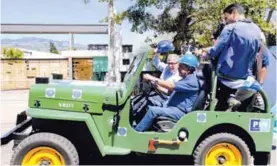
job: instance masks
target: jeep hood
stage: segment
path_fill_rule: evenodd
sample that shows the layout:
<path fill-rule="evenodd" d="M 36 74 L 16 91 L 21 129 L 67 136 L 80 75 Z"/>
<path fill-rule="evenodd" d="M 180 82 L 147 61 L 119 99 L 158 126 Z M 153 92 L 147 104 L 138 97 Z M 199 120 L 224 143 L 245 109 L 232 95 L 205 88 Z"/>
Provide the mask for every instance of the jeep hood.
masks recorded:
<path fill-rule="evenodd" d="M 115 105 L 116 103 L 116 91 L 120 89 L 120 84 L 104 82 L 96 81 L 88 81 L 68 80 L 64 80 L 58 81 L 54 80 L 48 84 L 36 84 L 31 86 L 29 94 L 29 107 L 33 108 L 50 109 L 72 111 L 81 111 L 95 113 L 102 113 L 105 105 L 110 105 L 108 104 Z"/>

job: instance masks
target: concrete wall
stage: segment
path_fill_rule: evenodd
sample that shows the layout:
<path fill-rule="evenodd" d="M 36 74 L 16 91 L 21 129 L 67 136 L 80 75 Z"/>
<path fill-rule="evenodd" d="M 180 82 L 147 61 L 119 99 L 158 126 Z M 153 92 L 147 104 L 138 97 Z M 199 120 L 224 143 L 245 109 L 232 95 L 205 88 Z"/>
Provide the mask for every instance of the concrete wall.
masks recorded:
<path fill-rule="evenodd" d="M 6 60 L 2 59 L 1 62 L 1 90 L 22 89 L 28 89 L 31 85 L 35 83 L 35 77 L 47 77 L 52 78 L 52 73 L 61 74 L 62 74 L 64 79 L 68 79 L 68 60 L 66 59 L 33 59 L 11 60 Z"/>

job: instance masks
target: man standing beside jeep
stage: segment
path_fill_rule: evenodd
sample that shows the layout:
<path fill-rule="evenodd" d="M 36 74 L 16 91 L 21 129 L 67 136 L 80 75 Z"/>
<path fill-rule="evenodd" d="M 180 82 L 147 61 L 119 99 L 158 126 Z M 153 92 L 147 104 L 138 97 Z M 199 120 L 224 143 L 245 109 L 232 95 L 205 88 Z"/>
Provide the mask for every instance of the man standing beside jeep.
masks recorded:
<path fill-rule="evenodd" d="M 255 84 L 256 79 L 252 76 L 251 69 L 255 62 L 255 58 L 261 47 L 261 31 L 259 27 L 254 23 L 250 20 L 245 18 L 244 13 L 244 8 L 239 4 L 231 4 L 225 8 L 223 12 L 226 23 L 227 24 L 224 28 L 219 37 L 217 43 L 213 47 L 203 51 L 207 52 L 202 56 L 208 56 L 212 58 L 218 58 L 216 71 L 219 79 L 218 86 L 220 90 L 217 93 L 217 97 L 219 101 L 218 110 L 225 110 L 226 106 L 230 108 L 240 104 L 240 102 L 246 99 L 254 92 L 252 91 L 244 92 L 244 97 L 238 100 L 232 100 L 235 99 L 227 95 L 235 93 L 240 93 L 239 88 L 250 85 Z"/>

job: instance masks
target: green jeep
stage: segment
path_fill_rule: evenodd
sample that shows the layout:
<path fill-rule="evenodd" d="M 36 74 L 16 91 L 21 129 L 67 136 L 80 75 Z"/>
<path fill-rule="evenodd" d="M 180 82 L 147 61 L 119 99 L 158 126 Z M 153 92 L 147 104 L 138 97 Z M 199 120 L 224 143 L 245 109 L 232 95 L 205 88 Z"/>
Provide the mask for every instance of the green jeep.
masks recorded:
<path fill-rule="evenodd" d="M 1 137 L 1 145 L 4 145 L 14 139 L 14 152 L 11 159 L 11 165 L 77 165 L 84 162 L 88 158 L 104 158 L 108 155 L 126 155 L 133 154 L 138 156 L 154 156 L 158 155 L 177 156 L 193 156 L 195 165 L 248 165 L 254 162 L 262 161 L 262 164 L 267 164 L 270 160 L 270 154 L 272 146 L 274 116 L 270 112 L 270 105 L 264 91 L 258 92 L 264 97 L 264 110 L 258 112 L 240 111 L 232 112 L 215 110 L 216 106 L 216 100 L 215 95 L 217 83 L 217 77 L 213 71 L 211 75 L 210 100 L 207 99 L 207 91 L 202 87 L 192 112 L 186 115 L 177 122 L 164 117 L 156 119 L 150 131 L 142 132 L 136 132 L 131 125 L 135 119 L 131 113 L 137 98 L 136 92 L 142 92 L 145 96 L 149 93 L 144 89 L 139 89 L 142 71 L 148 57 L 149 48 L 145 48 L 134 57 L 129 69 L 125 76 L 124 81 L 120 84 L 104 82 L 65 80 L 54 80 L 48 84 L 35 84 L 30 88 L 28 108 L 17 116 L 16 127 Z M 31 126 L 30 133 L 25 131 Z"/>

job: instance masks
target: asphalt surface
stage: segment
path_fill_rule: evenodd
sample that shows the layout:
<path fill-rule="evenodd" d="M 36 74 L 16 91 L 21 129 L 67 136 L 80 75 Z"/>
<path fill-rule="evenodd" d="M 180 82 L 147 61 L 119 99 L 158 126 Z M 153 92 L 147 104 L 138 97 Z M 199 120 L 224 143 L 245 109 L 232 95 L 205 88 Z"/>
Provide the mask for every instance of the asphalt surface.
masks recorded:
<path fill-rule="evenodd" d="M 17 90 L 15 91 L 1 91 L 1 103 L 0 118 L 1 122 L 0 124 L 1 128 L 0 132 L 1 136 L 15 126 L 16 117 L 17 113 L 19 113 L 25 109 L 27 108 L 28 102 L 28 90 Z M 155 157 L 150 160 L 145 157 L 140 158 L 129 162 L 125 163 L 122 161 L 127 161 L 126 158 L 111 157 L 105 159 L 105 162 L 96 164 L 110 164 L 112 160 L 116 162 L 112 162 L 114 164 L 118 164 L 116 163 L 123 164 L 157 164 L 156 161 L 160 161 L 163 162 L 158 164 L 168 164 L 172 165 L 172 161 L 176 159 L 173 157 L 168 158 L 165 160 L 161 161 L 162 156 L 158 156 L 160 157 Z M 5 146 L 1 146 L 1 153 L 0 157 L 1 161 L 1 165 L 9 165 L 12 153 L 13 142 L 11 142 Z M 192 163 L 191 158 L 183 158 L 180 162 L 180 164 L 185 165 L 191 165 Z M 272 155 L 271 161 L 271 165 L 276 165 L 276 149 L 272 150 L 271 157 Z M 274 144 L 276 147 L 276 136 L 274 140 Z M 109 161 L 108 163 L 106 162 Z"/>

